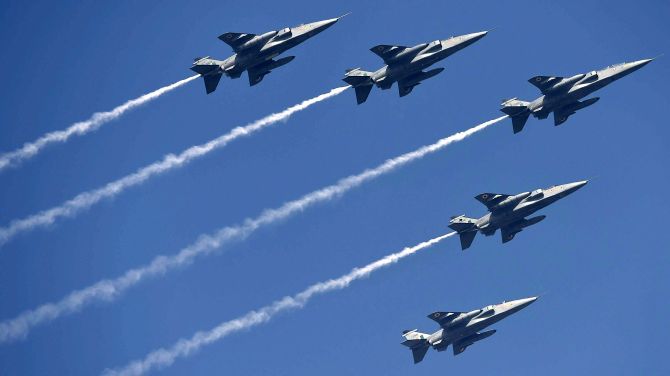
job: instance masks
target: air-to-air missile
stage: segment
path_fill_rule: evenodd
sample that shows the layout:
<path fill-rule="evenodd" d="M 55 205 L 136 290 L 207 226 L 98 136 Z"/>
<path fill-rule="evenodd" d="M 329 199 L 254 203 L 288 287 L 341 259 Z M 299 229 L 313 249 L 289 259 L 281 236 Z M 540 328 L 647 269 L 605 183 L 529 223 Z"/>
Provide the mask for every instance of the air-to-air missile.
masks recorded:
<path fill-rule="evenodd" d="M 415 364 L 422 361 L 430 347 L 438 351 L 444 351 L 451 345 L 455 356 L 465 351 L 467 347 L 494 334 L 496 330 L 481 331 L 484 329 L 521 310 L 537 300 L 537 296 L 488 306 L 468 312 L 435 312 L 427 316 L 439 324 L 441 329 L 431 334 L 423 333 L 416 330 L 406 330 L 402 332 L 405 339 L 401 344 L 410 348 Z"/>
<path fill-rule="evenodd" d="M 371 48 L 371 51 L 383 59 L 386 65 L 375 72 L 370 72 L 357 68 L 347 70 L 344 81 L 354 87 L 358 104 L 365 102 L 374 84 L 381 89 L 389 89 L 397 81 L 400 97 L 406 96 L 421 82 L 442 72 L 445 68 L 438 68 L 427 71 L 422 70 L 474 43 L 484 37 L 488 33 L 484 31 L 421 44 L 411 47 L 391 45 L 379 45 Z"/>
<path fill-rule="evenodd" d="M 475 198 L 487 207 L 490 212 L 478 219 L 469 218 L 464 215 L 452 217 L 449 227 L 458 232 L 463 250 L 469 248 L 478 231 L 487 236 L 493 235 L 500 228 L 503 243 L 511 241 L 518 232 L 543 220 L 546 216 L 542 215 L 527 219 L 526 217 L 576 191 L 587 184 L 587 180 L 550 187 L 513 195 L 493 193 L 485 193 L 479 194 Z"/>
<path fill-rule="evenodd" d="M 508 115 L 512 118 L 514 134 L 520 132 L 531 114 L 538 119 L 545 119 L 553 112 L 555 126 L 561 125 L 574 113 L 597 102 L 600 98 L 596 97 L 580 101 L 583 98 L 619 79 L 643 67 L 654 59 L 646 59 L 627 63 L 613 65 L 603 69 L 580 74 L 570 77 L 538 76 L 532 78 L 528 81 L 542 91 L 542 96 L 531 102 L 522 101 L 515 98 L 503 100 L 501 111 Z"/>
<path fill-rule="evenodd" d="M 264 77 L 273 70 L 286 64 L 293 60 L 296 56 L 289 56 L 274 60 L 279 55 L 303 42 L 330 27 L 343 17 L 341 17 L 310 23 L 291 28 L 287 28 L 277 31 L 270 31 L 263 34 L 239 33 L 231 32 L 223 34 L 217 38 L 229 45 L 234 50 L 235 54 L 222 61 L 210 58 L 209 56 L 196 58 L 190 69 L 202 75 L 205 83 L 206 90 L 208 94 L 214 91 L 223 75 L 233 78 L 239 78 L 243 72 L 247 70 L 250 86 L 256 85 L 261 82 Z"/>

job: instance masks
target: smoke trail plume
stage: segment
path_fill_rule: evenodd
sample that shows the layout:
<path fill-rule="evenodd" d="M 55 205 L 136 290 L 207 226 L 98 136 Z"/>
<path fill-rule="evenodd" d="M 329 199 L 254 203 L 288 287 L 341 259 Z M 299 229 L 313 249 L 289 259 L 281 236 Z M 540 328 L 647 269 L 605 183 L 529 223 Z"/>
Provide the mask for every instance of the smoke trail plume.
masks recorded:
<path fill-rule="evenodd" d="M 169 366 L 178 358 L 188 357 L 204 346 L 214 343 L 236 332 L 254 327 L 267 322 L 279 313 L 291 309 L 302 308 L 315 296 L 346 288 L 354 281 L 368 276 L 379 269 L 392 264 L 425 248 L 432 246 L 457 233 L 453 232 L 421 243 L 415 246 L 406 248 L 399 252 L 384 257 L 363 267 L 354 269 L 350 272 L 336 279 L 332 279 L 314 284 L 296 295 L 285 297 L 271 304 L 232 320 L 224 322 L 208 331 L 198 332 L 188 339 L 181 339 L 169 348 L 161 348 L 150 353 L 143 359 L 134 361 L 121 368 L 102 372 L 106 376 L 133 376 L 142 375 L 156 368 L 161 368 Z"/>
<path fill-rule="evenodd" d="M 80 136 L 96 130 L 106 123 L 118 118 L 128 111 L 151 101 L 199 77 L 199 74 L 185 79 L 143 95 L 135 99 L 130 100 L 110 111 L 94 113 L 90 118 L 84 121 L 75 123 L 63 130 L 55 131 L 44 135 L 32 142 L 24 144 L 21 148 L 0 155 L 0 172 L 9 167 L 20 163 L 34 156 L 47 146 L 53 143 L 64 143 L 71 137 L 76 135 Z"/>
<path fill-rule="evenodd" d="M 135 172 L 96 189 L 81 193 L 60 205 L 22 219 L 12 221 L 8 226 L 0 229 L 0 246 L 1 246 L 20 233 L 29 231 L 34 229 L 52 224 L 58 219 L 64 217 L 72 217 L 81 211 L 89 208 L 103 199 L 115 197 L 129 188 L 140 184 L 152 177 L 182 166 L 217 149 L 221 148 L 238 138 L 250 135 L 280 121 L 285 120 L 297 112 L 304 110 L 312 105 L 337 95 L 346 90 L 349 86 L 337 88 L 313 98 L 309 99 L 280 112 L 269 115 L 245 126 L 233 128 L 230 132 L 203 144 L 190 147 L 179 154 L 168 154 L 161 160 L 141 168 Z"/>
<path fill-rule="evenodd" d="M 432 153 L 436 152 L 455 142 L 460 141 L 506 118 L 504 116 L 484 123 L 467 130 L 439 140 L 435 143 L 388 160 L 375 168 L 366 170 L 359 174 L 347 177 L 334 184 L 307 194 L 296 200 L 290 201 L 275 209 L 268 209 L 255 218 L 248 218 L 242 224 L 222 228 L 213 234 L 203 235 L 195 242 L 175 254 L 167 256 L 161 255 L 154 258 L 149 264 L 133 269 L 114 279 L 105 279 L 83 289 L 74 291 L 59 301 L 42 305 L 35 309 L 23 312 L 15 318 L 0 323 L 0 343 L 13 341 L 25 337 L 32 327 L 45 323 L 64 315 L 73 313 L 95 301 L 111 301 L 129 288 L 139 283 L 146 278 L 164 274 L 176 268 L 190 264 L 198 257 L 209 255 L 229 241 L 245 239 L 261 227 L 290 217 L 316 204 L 333 199 L 364 183 Z"/>

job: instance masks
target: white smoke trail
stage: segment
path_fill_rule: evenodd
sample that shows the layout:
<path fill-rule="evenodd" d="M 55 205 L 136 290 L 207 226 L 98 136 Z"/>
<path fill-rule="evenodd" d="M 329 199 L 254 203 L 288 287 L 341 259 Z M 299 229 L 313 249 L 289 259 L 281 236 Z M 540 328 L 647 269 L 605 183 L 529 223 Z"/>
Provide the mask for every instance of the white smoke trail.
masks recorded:
<path fill-rule="evenodd" d="M 334 88 L 329 92 L 304 101 L 278 113 L 275 113 L 242 127 L 236 127 L 229 132 L 204 144 L 192 146 L 178 154 L 168 154 L 161 160 L 139 169 L 135 172 L 96 189 L 81 193 L 60 205 L 19 220 L 14 220 L 6 227 L 0 229 L 0 247 L 18 234 L 52 224 L 58 219 L 64 217 L 72 217 L 81 211 L 89 208 L 103 199 L 117 196 L 129 188 L 140 184 L 152 177 L 182 166 L 217 149 L 221 148 L 238 138 L 250 135 L 280 121 L 285 120 L 297 112 L 304 110 L 312 105 L 337 95 L 346 90 L 349 86 Z"/>
<path fill-rule="evenodd" d="M 486 122 L 464 131 L 442 139 L 433 144 L 425 146 L 413 151 L 388 160 L 375 168 L 366 170 L 359 174 L 347 177 L 334 184 L 307 194 L 296 200 L 287 202 L 278 208 L 265 210 L 257 218 L 248 218 L 240 225 L 225 227 L 210 235 L 203 235 L 195 242 L 175 254 L 169 256 L 161 255 L 154 258 L 149 264 L 133 269 L 114 279 L 105 279 L 83 289 L 74 291 L 59 301 L 45 304 L 34 309 L 22 313 L 15 318 L 0 323 L 0 343 L 12 341 L 26 337 L 31 328 L 67 314 L 71 314 L 96 301 L 111 301 L 126 290 L 149 277 L 161 275 L 179 267 L 190 264 L 198 257 L 211 254 L 225 243 L 246 238 L 259 228 L 290 217 L 318 203 L 333 199 L 362 184 L 413 161 L 440 150 L 453 143 L 464 139 L 507 117 L 503 116 Z"/>
<path fill-rule="evenodd" d="M 198 332 L 188 339 L 181 339 L 169 348 L 162 348 L 149 353 L 144 359 L 134 361 L 121 368 L 103 371 L 104 376 L 133 376 L 142 375 L 155 368 L 161 368 L 169 366 L 178 358 L 187 357 L 197 351 L 202 347 L 223 339 L 229 335 L 267 322 L 280 312 L 295 308 L 302 308 L 315 296 L 346 288 L 354 281 L 368 276 L 377 270 L 395 263 L 402 259 L 433 245 L 457 233 L 453 232 L 421 243 L 415 246 L 406 248 L 399 252 L 384 257 L 363 267 L 354 269 L 350 272 L 336 279 L 332 279 L 314 284 L 296 295 L 285 297 L 259 309 L 248 313 L 238 318 L 224 322 L 208 331 Z"/>
<path fill-rule="evenodd" d="M 66 142 L 69 138 L 76 135 L 80 136 L 99 129 L 104 124 L 118 118 L 128 111 L 153 100 L 199 77 L 201 75 L 196 75 L 185 79 L 143 95 L 135 99 L 130 100 L 110 111 L 94 113 L 90 118 L 84 121 L 75 123 L 65 129 L 48 133 L 44 135 L 32 142 L 24 144 L 21 148 L 0 155 L 0 172 L 9 167 L 19 163 L 34 156 L 47 146 L 57 142 L 62 143 Z"/>

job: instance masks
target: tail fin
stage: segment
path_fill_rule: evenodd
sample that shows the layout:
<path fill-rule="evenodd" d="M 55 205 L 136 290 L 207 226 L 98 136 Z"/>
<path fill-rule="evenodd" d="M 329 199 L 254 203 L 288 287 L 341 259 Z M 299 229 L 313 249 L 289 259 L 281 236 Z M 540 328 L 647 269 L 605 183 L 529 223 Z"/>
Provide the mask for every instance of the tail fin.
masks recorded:
<path fill-rule="evenodd" d="M 475 219 L 467 217 L 464 215 L 459 215 L 461 216 L 456 216 L 451 219 L 449 227 L 459 233 L 460 240 L 463 251 L 464 250 L 470 247 L 478 231 Z"/>
<path fill-rule="evenodd" d="M 364 103 L 367 99 L 372 88 L 374 83 L 372 79 L 372 72 L 365 71 L 358 68 L 348 69 L 347 68 L 344 81 L 353 87 L 354 87 L 358 104 Z"/>
<path fill-rule="evenodd" d="M 521 132 L 530 114 L 528 108 L 529 102 L 522 101 L 515 98 L 503 101 L 501 111 L 508 115 L 512 118 L 513 126 L 513 130 L 515 134 Z"/>
<path fill-rule="evenodd" d="M 407 330 L 403 331 L 403 337 L 406 339 L 401 344 L 409 347 L 412 352 L 414 364 L 421 362 L 424 358 L 429 348 L 430 348 L 430 344 L 427 339 L 429 335 L 428 334 L 419 332 L 415 329 L 416 330 Z"/>
<path fill-rule="evenodd" d="M 215 91 L 222 76 L 222 72 L 220 68 L 220 61 L 215 60 L 208 57 L 194 59 L 194 64 L 190 69 L 193 71 L 202 75 L 204 80 L 207 94 L 209 94 L 214 91 Z"/>

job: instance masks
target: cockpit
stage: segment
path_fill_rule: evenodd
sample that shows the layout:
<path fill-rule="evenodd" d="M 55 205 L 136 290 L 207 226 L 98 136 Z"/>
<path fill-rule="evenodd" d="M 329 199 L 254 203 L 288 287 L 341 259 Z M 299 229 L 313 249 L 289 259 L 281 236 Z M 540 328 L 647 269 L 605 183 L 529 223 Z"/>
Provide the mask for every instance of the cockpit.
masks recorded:
<path fill-rule="evenodd" d="M 492 316 L 494 313 L 495 315 L 495 309 L 493 305 L 488 305 L 490 306 L 485 307 L 480 314 L 476 317 L 477 319 L 486 318 Z"/>
<path fill-rule="evenodd" d="M 579 83 L 580 84 L 588 83 L 594 81 L 598 79 L 598 75 L 596 71 L 592 71 L 587 74 L 586 75 Z"/>
<path fill-rule="evenodd" d="M 277 33 L 274 39 L 276 40 L 280 40 L 285 39 L 291 36 L 292 35 L 291 30 L 290 28 L 284 28 Z"/>
<path fill-rule="evenodd" d="M 536 200 L 541 198 L 544 197 L 544 191 L 541 189 L 537 189 L 533 191 L 532 191 L 528 199 L 530 201 Z"/>
<path fill-rule="evenodd" d="M 428 45 L 425 51 L 426 52 L 432 52 L 437 51 L 441 49 L 441 44 L 440 40 L 436 40 L 432 42 L 431 41 Z"/>

